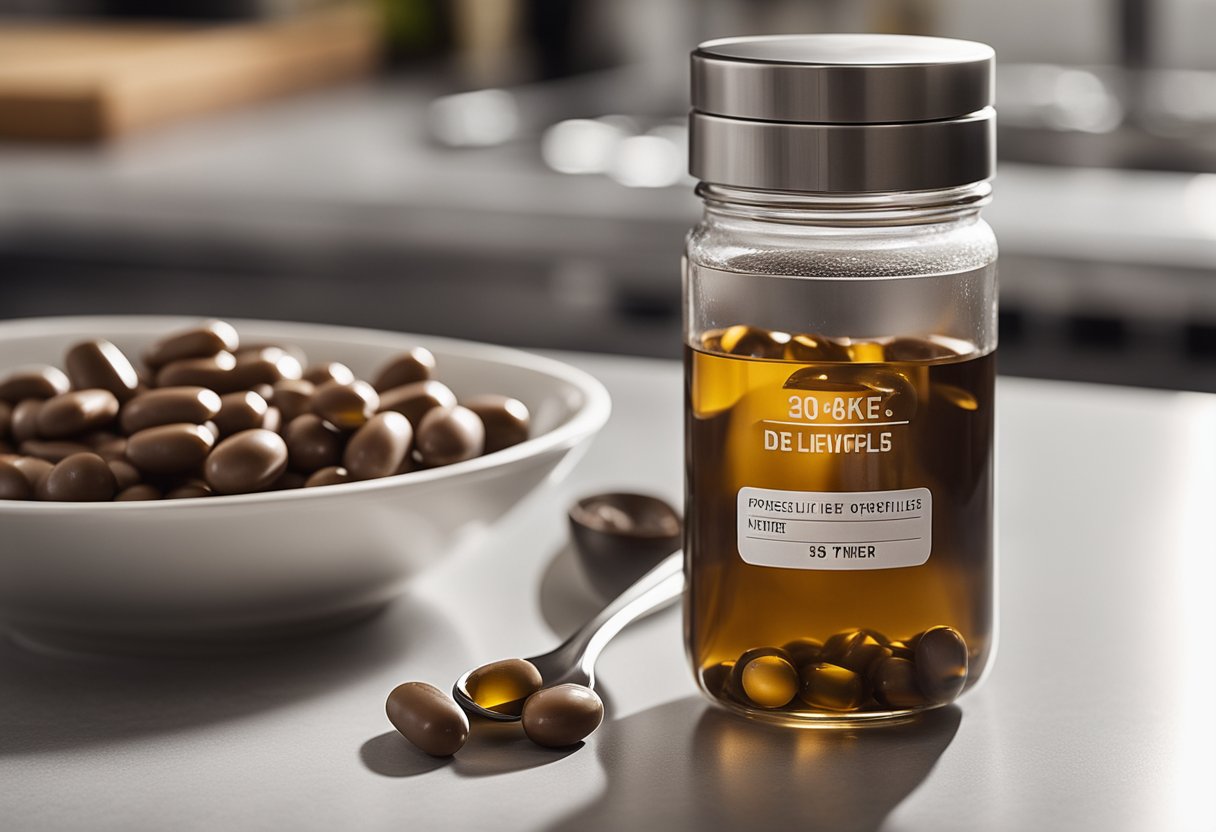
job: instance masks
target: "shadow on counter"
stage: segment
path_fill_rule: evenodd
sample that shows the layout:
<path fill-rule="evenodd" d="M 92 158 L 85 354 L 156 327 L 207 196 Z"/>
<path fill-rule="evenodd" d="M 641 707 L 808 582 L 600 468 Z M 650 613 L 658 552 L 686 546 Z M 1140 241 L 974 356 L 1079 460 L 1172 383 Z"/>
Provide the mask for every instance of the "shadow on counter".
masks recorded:
<path fill-rule="evenodd" d="M 417 648 L 418 633 L 425 633 L 428 648 L 463 651 L 462 640 L 445 616 L 424 598 L 412 595 L 407 603 L 395 603 L 371 619 L 325 634 L 249 646 L 231 645 L 233 653 L 190 657 L 128 657 L 38 652 L 19 645 L 0 633 L 0 757 L 119 741 L 235 719 L 321 695 L 369 676 Z"/>
<path fill-rule="evenodd" d="M 597 753 L 608 782 L 599 799 L 551 827 L 549 832 L 663 828 L 667 832 L 678 830 L 798 829 L 804 831 L 860 832 L 879 829 L 890 812 L 924 781 L 957 732 L 962 712 L 955 706 L 929 712 L 916 721 L 899 725 L 851 729 L 793 730 L 745 720 L 708 706 L 701 698 L 689 696 L 604 725 L 597 737 Z"/>

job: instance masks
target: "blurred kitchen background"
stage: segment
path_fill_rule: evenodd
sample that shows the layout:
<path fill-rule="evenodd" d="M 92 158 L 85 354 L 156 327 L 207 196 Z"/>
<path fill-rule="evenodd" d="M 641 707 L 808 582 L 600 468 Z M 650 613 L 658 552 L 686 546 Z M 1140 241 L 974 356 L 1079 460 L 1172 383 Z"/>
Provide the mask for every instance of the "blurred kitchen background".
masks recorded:
<path fill-rule="evenodd" d="M 1002 244 L 1001 370 L 1010 374 L 1216 391 L 1216 3 L 1211 0 L 509 0 L 382 0 L 364 3 L 311 0 L 0 0 L 0 318 L 56 314 L 162 312 L 320 321 L 442 334 L 520 345 L 674 357 L 679 354 L 679 259 L 683 236 L 700 212 L 685 171 L 687 53 L 699 40 L 733 34 L 879 30 L 986 40 L 997 49 L 1000 174 L 988 217 Z"/>

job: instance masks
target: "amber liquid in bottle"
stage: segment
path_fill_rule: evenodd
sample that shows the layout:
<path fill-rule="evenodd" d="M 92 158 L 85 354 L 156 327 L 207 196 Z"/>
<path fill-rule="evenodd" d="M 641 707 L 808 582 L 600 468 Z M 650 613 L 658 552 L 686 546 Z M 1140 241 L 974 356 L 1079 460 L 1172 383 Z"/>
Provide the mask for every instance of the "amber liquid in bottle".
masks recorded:
<path fill-rule="evenodd" d="M 994 352 L 980 353 L 968 344 L 945 338 L 903 338 L 861 343 L 804 336 L 773 338 L 762 330 L 734 327 L 702 335 L 696 347 L 686 347 L 687 556 L 692 564 L 686 607 L 686 639 L 703 690 L 726 706 L 755 715 L 767 707 L 780 719 L 883 717 L 944 703 L 939 701 L 896 706 L 882 700 L 859 669 L 866 690 L 855 704 L 824 709 L 800 695 L 783 705 L 759 705 L 740 691 L 732 666 L 749 650 L 831 641 L 832 636 L 866 629 L 901 655 L 917 634 L 941 625 L 952 628 L 965 639 L 967 687 L 980 676 L 991 647 L 994 610 L 991 605 Z M 931 548 L 924 564 L 897 568 L 855 568 L 865 557 L 842 568 L 823 568 L 823 563 L 856 556 L 848 547 L 807 554 L 807 568 L 761 566 L 746 562 L 739 551 L 739 491 L 746 487 L 804 492 L 873 492 L 923 488 L 931 491 Z M 786 653 L 799 672 L 797 650 Z M 830 656 L 814 655 L 806 661 L 835 660 Z"/>

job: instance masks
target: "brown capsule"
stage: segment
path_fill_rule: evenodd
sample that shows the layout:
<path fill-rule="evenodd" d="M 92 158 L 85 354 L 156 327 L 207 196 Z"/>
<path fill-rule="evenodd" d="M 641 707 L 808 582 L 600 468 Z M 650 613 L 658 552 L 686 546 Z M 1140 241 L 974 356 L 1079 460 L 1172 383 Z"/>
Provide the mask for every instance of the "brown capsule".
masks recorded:
<path fill-rule="evenodd" d="M 273 406 L 268 408 L 266 413 L 260 426 L 262 429 L 277 433 L 280 433 L 285 423 L 281 411 L 276 407 Z"/>
<path fill-rule="evenodd" d="M 282 425 L 288 424 L 298 416 L 311 411 L 310 403 L 316 388 L 313 383 L 299 379 L 284 379 L 275 383 L 272 389 L 272 397 L 269 403 L 280 411 Z"/>
<path fill-rule="evenodd" d="M 0 399 L 14 404 L 26 399 L 47 399 L 66 392 L 70 389 L 69 379 L 63 372 L 52 366 L 38 365 L 12 371 L 0 381 Z"/>
<path fill-rule="evenodd" d="M 844 712 L 856 710 L 862 705 L 866 697 L 865 685 L 860 675 L 848 669 L 833 664 L 821 662 L 804 667 L 800 672 L 800 686 L 799 695 L 803 702 L 814 708 Z"/>
<path fill-rule="evenodd" d="M 943 344 L 931 340 L 908 337 L 902 337 L 894 339 L 883 346 L 885 361 L 913 362 L 922 362 L 953 357 L 959 355 L 956 351 Z"/>
<path fill-rule="evenodd" d="M 475 413 L 461 406 L 446 409 L 434 409 L 425 415 L 417 430 L 416 445 L 421 462 L 429 467 L 446 465 L 480 456 L 484 447 L 485 431 L 480 419 Z"/>
<path fill-rule="evenodd" d="M 386 700 L 386 712 L 389 720 L 402 736 L 425 753 L 438 757 L 450 756 L 462 748 L 469 734 L 469 721 L 463 710 L 449 696 L 432 685 L 421 682 L 407 682 L 393 689 Z"/>
<path fill-rule="evenodd" d="M 120 460 L 125 458 L 127 441 L 126 437 L 118 437 L 101 442 L 93 443 L 91 448 L 99 455 L 108 460 Z"/>
<path fill-rule="evenodd" d="M 231 375 L 225 378 L 228 387 L 220 392 L 232 392 L 237 390 L 250 389 L 256 385 L 267 384 L 273 385 L 285 379 L 299 380 L 303 371 L 299 361 L 281 348 L 276 346 L 269 346 L 253 351 L 243 351 L 236 356 L 235 366 Z"/>
<path fill-rule="evenodd" d="M 969 662 L 967 646 L 961 634 L 950 626 L 936 626 L 925 631 L 917 638 L 914 650 L 914 661 L 919 689 L 927 700 L 934 704 L 943 704 L 953 701 L 962 691 L 967 679 Z"/>
<path fill-rule="evenodd" d="M 804 362 L 849 362 L 849 356 L 847 351 L 841 344 L 821 336 L 809 334 L 799 334 L 791 337 L 784 349 L 784 357 L 788 360 Z"/>
<path fill-rule="evenodd" d="M 215 435 L 201 424 L 177 423 L 148 428 L 133 434 L 128 440 L 127 459 L 141 471 L 148 474 L 181 474 L 195 471 L 208 456 L 215 444 Z"/>
<path fill-rule="evenodd" d="M 859 673 L 864 679 L 878 662 L 893 654 L 885 645 L 886 638 L 875 631 L 857 629 L 835 634 L 825 643 L 822 653 L 823 660 Z"/>
<path fill-rule="evenodd" d="M 197 327 L 171 334 L 154 343 L 144 354 L 144 362 L 154 370 L 174 362 L 191 359 L 211 357 L 223 352 L 231 353 L 236 351 L 239 346 L 239 337 L 234 327 L 224 321 L 210 320 Z"/>
<path fill-rule="evenodd" d="M 542 688 L 543 680 L 538 669 L 531 663 L 522 659 L 506 659 L 484 665 L 471 672 L 466 679 L 465 690 L 473 701 L 481 707 L 495 712 L 517 716 L 521 714 L 525 700 Z"/>
<path fill-rule="evenodd" d="M 325 383 L 316 388 L 311 404 L 313 412 L 340 429 L 347 430 L 354 430 L 366 423 L 377 410 L 380 402 L 377 392 L 366 382 L 356 380 L 349 384 L 343 384 L 333 381 Z"/>
<path fill-rule="evenodd" d="M 341 384 L 351 384 L 355 379 L 353 372 L 344 364 L 337 362 L 330 362 L 309 365 L 304 371 L 302 378 L 317 386 L 329 381 L 335 381 Z"/>
<path fill-rule="evenodd" d="M 24 475 L 36 494 L 42 482 L 54 467 L 53 463 L 38 457 L 22 456 L 15 459 L 10 459 L 9 463 Z"/>
<path fill-rule="evenodd" d="M 782 649 L 788 654 L 795 667 L 800 668 L 821 661 L 824 647 L 824 643 L 814 638 L 805 637 L 792 640 L 782 645 Z"/>
<path fill-rule="evenodd" d="M 491 453 L 523 442 L 528 438 L 530 427 L 530 414 L 528 408 L 518 399 L 496 394 L 485 394 L 469 398 L 461 403 L 479 416 L 485 428 L 485 446 L 484 453 Z"/>
<path fill-rule="evenodd" d="M 285 470 L 272 484 L 268 490 L 272 491 L 291 490 L 302 488 L 305 486 L 307 479 L 305 475 L 291 470 Z"/>
<path fill-rule="evenodd" d="M 157 387 L 202 386 L 220 393 L 233 390 L 231 375 L 236 366 L 235 356 L 228 352 L 220 352 L 207 357 L 189 358 L 175 361 L 160 368 L 156 375 L 155 382 Z"/>
<path fill-rule="evenodd" d="M 522 713 L 522 724 L 525 733 L 532 741 L 544 747 L 559 748 L 571 746 L 583 740 L 597 729 L 602 722 L 604 714 L 604 707 L 601 698 L 591 689 L 582 685 L 566 683 L 539 691 L 530 697 L 524 705 Z"/>
<path fill-rule="evenodd" d="M 288 450 L 284 439 L 276 433 L 262 429 L 252 429 L 230 436 L 218 445 L 206 460 L 204 471 L 206 480 L 213 490 L 220 494 L 237 494 L 263 491 L 269 488 L 286 469 L 288 461 Z"/>
<path fill-rule="evenodd" d="M 195 479 L 191 479 L 169 490 L 163 497 L 171 500 L 209 497 L 214 493 L 210 486 L 202 480 Z"/>
<path fill-rule="evenodd" d="M 81 443 L 70 441 L 40 440 L 29 440 L 21 443 L 19 447 L 21 453 L 26 456 L 36 457 L 56 464 L 71 455 L 93 451 L 90 447 Z"/>
<path fill-rule="evenodd" d="M 315 487 L 345 483 L 354 481 L 346 469 L 336 466 L 328 466 L 311 473 L 305 482 L 305 487 Z"/>
<path fill-rule="evenodd" d="M 888 643 L 887 647 L 891 650 L 894 657 L 899 658 L 906 659 L 910 661 L 914 659 L 913 649 L 907 642 L 896 640 Z"/>
<path fill-rule="evenodd" d="M 36 419 L 39 436 L 50 439 L 59 439 L 102 428 L 112 423 L 118 413 L 119 401 L 110 391 L 101 389 L 86 389 L 65 393 L 44 401 Z"/>
<path fill-rule="evenodd" d="M 732 689 L 742 692 L 748 702 L 763 708 L 779 708 L 785 706 L 797 695 L 799 687 L 798 673 L 788 655 L 781 648 L 762 647 L 751 649 L 743 653 L 735 663 L 732 672 Z"/>
<path fill-rule="evenodd" d="M 11 437 L 15 442 L 19 443 L 38 438 L 38 415 L 45 400 L 37 399 L 25 399 L 17 404 L 13 409 L 10 429 Z"/>
<path fill-rule="evenodd" d="M 56 464 L 42 482 L 38 492 L 38 499 L 46 501 L 87 502 L 112 500 L 117 492 L 117 486 L 114 476 L 105 460 L 93 453 L 85 452 L 71 455 Z"/>
<path fill-rule="evenodd" d="M 115 502 L 138 501 L 147 501 L 158 500 L 162 498 L 161 492 L 155 486 L 145 483 L 139 483 L 121 490 L 114 498 Z"/>
<path fill-rule="evenodd" d="M 879 703 L 889 708 L 914 708 L 926 704 L 926 700 L 918 688 L 916 671 L 913 662 L 900 658 L 891 657 L 882 660 L 872 669 L 869 679 L 874 696 Z"/>
<path fill-rule="evenodd" d="M 0 439 L 8 437 L 11 429 L 13 407 L 7 402 L 0 400 Z"/>
<path fill-rule="evenodd" d="M 244 355 L 251 355 L 263 352 L 268 349 L 275 349 L 291 357 L 302 367 L 308 363 L 307 353 L 298 345 L 280 342 L 254 342 L 241 345 L 240 349 L 236 351 L 238 358 Z"/>
<path fill-rule="evenodd" d="M 306 473 L 312 472 L 322 468 L 338 465 L 342 460 L 345 437 L 342 432 L 319 416 L 310 413 L 298 417 L 283 429 L 283 437 L 288 449 L 290 466 L 295 470 Z"/>
<path fill-rule="evenodd" d="M 425 415 L 435 408 L 449 409 L 457 405 L 456 395 L 443 383 L 435 380 L 427 380 L 394 388 L 384 393 L 380 402 L 380 411 L 395 411 L 404 414 L 416 431 Z"/>
<path fill-rule="evenodd" d="M 123 491 L 139 483 L 141 479 L 140 471 L 129 462 L 121 459 L 108 459 L 107 463 L 115 477 L 118 490 Z"/>
<path fill-rule="evenodd" d="M 377 374 L 373 382 L 374 387 L 379 393 L 405 385 L 427 380 L 433 376 L 436 364 L 433 354 L 423 347 L 414 347 L 390 360 Z"/>
<path fill-rule="evenodd" d="M 120 415 L 120 426 L 125 433 L 131 434 L 152 426 L 175 423 L 186 423 L 201 424 L 215 417 L 220 411 L 222 404 L 220 396 L 212 390 L 197 386 L 182 386 L 156 389 L 138 395 L 124 405 Z"/>
<path fill-rule="evenodd" d="M 767 330 L 761 328 L 742 325 L 735 325 L 722 332 L 717 342 L 720 351 L 735 355 L 762 358 L 783 358 L 786 345 L 791 338 L 787 333 Z"/>
<path fill-rule="evenodd" d="M 220 396 L 220 410 L 212 417 L 221 437 L 226 437 L 242 431 L 262 427 L 266 421 L 269 404 L 264 397 L 253 391 L 237 391 Z"/>
<path fill-rule="evenodd" d="M 65 359 L 65 366 L 71 385 L 76 389 L 104 389 L 113 394 L 122 403 L 133 397 L 139 385 L 138 374 L 124 353 L 109 341 L 99 339 L 77 343 L 68 350 Z"/>
<path fill-rule="evenodd" d="M 377 414 L 351 436 L 343 454 L 342 465 L 353 478 L 360 480 L 389 476 L 395 473 L 409 454 L 413 439 L 413 430 L 408 420 L 400 413 L 389 411 Z"/>
<path fill-rule="evenodd" d="M 250 390 L 255 393 L 269 403 L 273 397 L 274 393 L 273 386 L 268 384 L 256 384 Z"/>
<path fill-rule="evenodd" d="M 735 663 L 731 661 L 726 661 L 704 668 L 701 673 L 701 682 L 704 689 L 712 695 L 728 695 L 728 684 Z"/>
<path fill-rule="evenodd" d="M 0 461 L 0 500 L 30 500 L 34 494 L 34 488 L 21 470 L 9 461 Z"/>

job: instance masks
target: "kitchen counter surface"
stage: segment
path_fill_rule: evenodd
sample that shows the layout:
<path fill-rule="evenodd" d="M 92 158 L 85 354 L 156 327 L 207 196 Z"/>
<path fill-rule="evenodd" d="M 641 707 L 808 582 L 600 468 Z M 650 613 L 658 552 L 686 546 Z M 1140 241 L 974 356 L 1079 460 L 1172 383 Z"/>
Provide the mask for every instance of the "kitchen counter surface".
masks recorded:
<path fill-rule="evenodd" d="M 7 830 L 517 830 L 681 829 L 1196 830 L 1216 827 L 1209 791 L 1214 771 L 1216 663 L 1209 657 L 1216 624 L 1216 550 L 1209 520 L 1216 501 L 1216 396 L 1002 379 L 999 386 L 1000 648 L 989 679 L 957 704 L 911 725 L 841 731 L 776 729 L 739 720 L 709 706 L 695 691 L 682 651 L 679 613 L 668 609 L 628 629 L 606 650 L 599 669 L 610 714 L 601 729 L 576 751 L 555 752 L 534 747 L 513 728 L 481 727 L 455 760 L 427 759 L 394 734 L 383 713 L 384 696 L 397 683 L 418 678 L 446 687 L 462 670 L 487 660 L 544 651 L 594 611 L 596 604 L 565 547 L 564 507 L 577 495 L 617 488 L 651 491 L 678 502 L 682 488 L 679 366 L 675 363 L 573 355 L 609 386 L 616 406 L 609 426 L 566 482 L 534 497 L 505 520 L 483 547 L 426 573 L 405 598 L 368 623 L 267 654 L 159 661 L 42 655 L 4 641 L 0 646 L 0 828 Z"/>

